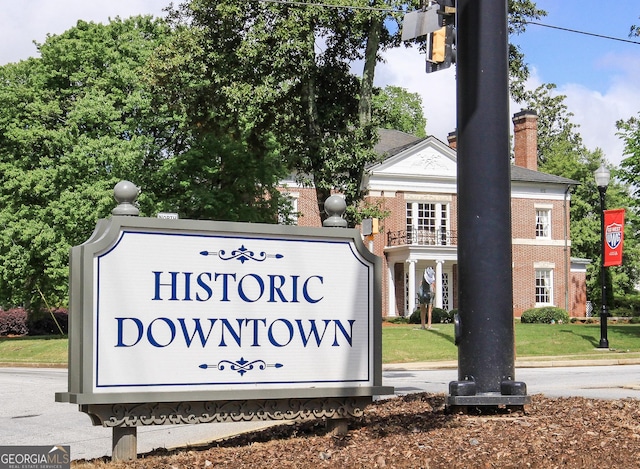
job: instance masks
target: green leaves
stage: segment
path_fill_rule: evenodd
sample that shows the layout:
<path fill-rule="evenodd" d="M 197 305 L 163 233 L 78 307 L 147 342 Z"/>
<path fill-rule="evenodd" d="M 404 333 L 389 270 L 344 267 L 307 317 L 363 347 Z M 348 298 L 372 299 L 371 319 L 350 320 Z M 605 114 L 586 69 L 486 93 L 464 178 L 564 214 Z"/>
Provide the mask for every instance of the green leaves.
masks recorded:
<path fill-rule="evenodd" d="M 426 137 L 426 120 L 423 114 L 421 96 L 417 93 L 410 93 L 404 89 L 396 86 L 388 86 L 383 89 L 378 91 L 373 98 L 373 107 L 374 121 L 377 126 L 382 128 L 399 130 L 420 137 Z"/>
<path fill-rule="evenodd" d="M 108 215 L 113 206 L 112 191 L 117 180 L 130 179 L 139 183 L 148 179 L 143 169 L 163 154 L 161 124 L 150 125 L 160 120 L 150 111 L 151 96 L 140 79 L 140 72 L 151 53 L 169 32 L 161 21 L 138 17 L 124 21 L 117 19 L 106 26 L 80 21 L 77 26 L 58 36 L 50 36 L 39 47 L 42 57 L 0 67 L 0 182 L 0 305 L 22 305 L 37 311 L 44 302 L 52 306 L 64 305 L 67 300 L 68 254 L 70 246 L 82 243 L 90 235 L 97 219 Z"/>

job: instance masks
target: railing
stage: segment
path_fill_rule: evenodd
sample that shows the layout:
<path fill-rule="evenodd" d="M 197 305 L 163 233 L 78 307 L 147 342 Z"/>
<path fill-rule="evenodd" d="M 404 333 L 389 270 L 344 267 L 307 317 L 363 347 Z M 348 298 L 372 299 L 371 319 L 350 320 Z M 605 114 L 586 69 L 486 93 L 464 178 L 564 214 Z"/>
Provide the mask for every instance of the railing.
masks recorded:
<path fill-rule="evenodd" d="M 443 229 L 438 230 L 426 229 L 414 229 L 410 230 L 391 231 L 387 232 L 387 246 L 411 245 L 432 246 L 453 246 L 457 245 L 457 232 Z"/>

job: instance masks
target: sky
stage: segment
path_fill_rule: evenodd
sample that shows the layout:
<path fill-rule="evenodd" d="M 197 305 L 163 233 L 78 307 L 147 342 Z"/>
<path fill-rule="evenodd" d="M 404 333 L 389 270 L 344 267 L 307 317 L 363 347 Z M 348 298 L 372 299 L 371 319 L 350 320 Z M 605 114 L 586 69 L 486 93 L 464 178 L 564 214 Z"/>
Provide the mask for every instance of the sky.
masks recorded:
<path fill-rule="evenodd" d="M 618 165 L 623 158 L 623 143 L 616 134 L 615 121 L 640 115 L 640 45 L 616 41 L 529 24 L 524 34 L 509 39 L 520 46 L 532 73 L 526 87 L 533 89 L 544 83 L 555 83 L 558 93 L 566 96 L 565 102 L 588 150 L 601 148 L 610 164 Z M 79 19 L 106 23 L 111 18 L 143 14 L 163 15 L 162 9 L 170 4 L 168 0 L 0 0 L 0 65 L 38 55 L 34 42 L 43 43 L 48 34 L 59 34 L 74 26 Z M 399 48 L 384 54 L 385 62 L 377 67 L 375 86 L 396 85 L 421 95 L 427 124 L 427 133 L 445 141 L 448 133 L 455 130 L 455 67 L 426 75 L 424 56 L 414 49 Z M 549 13 L 539 23 L 640 42 L 640 38 L 627 38 L 631 24 L 640 24 L 640 0 L 619 0 L 612 2 L 597 0 L 535 0 L 537 7 Z M 520 106 L 512 104 L 512 113 L 520 111 Z"/>

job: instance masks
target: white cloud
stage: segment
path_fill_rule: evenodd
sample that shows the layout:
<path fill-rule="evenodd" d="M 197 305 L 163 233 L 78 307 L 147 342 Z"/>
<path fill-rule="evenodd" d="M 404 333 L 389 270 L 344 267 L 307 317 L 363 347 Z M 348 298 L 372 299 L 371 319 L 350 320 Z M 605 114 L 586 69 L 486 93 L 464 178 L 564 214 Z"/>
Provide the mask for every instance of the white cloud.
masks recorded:
<path fill-rule="evenodd" d="M 626 120 L 633 116 L 637 116 L 640 109 L 640 82 L 638 78 L 640 74 L 640 58 L 630 58 L 623 63 L 621 73 L 613 77 L 609 86 L 604 93 L 590 90 L 581 85 L 569 84 L 558 87 L 558 92 L 567 96 L 566 103 L 569 110 L 574 113 L 573 121 L 580 126 L 579 131 L 587 148 L 591 150 L 601 148 L 609 162 L 618 165 L 624 157 L 624 145 L 621 139 L 617 136 L 616 121 L 621 120 Z"/>
<path fill-rule="evenodd" d="M 384 86 L 389 85 L 400 86 L 413 93 L 421 94 L 424 113 L 427 120 L 426 130 L 428 135 L 432 135 L 446 143 L 448 134 L 456 129 L 456 93 L 455 66 L 428 75 L 425 71 L 425 56 L 415 48 L 398 48 L 384 54 L 385 62 L 379 65 L 376 70 L 376 86 Z"/>
<path fill-rule="evenodd" d="M 76 25 L 78 19 L 103 23 L 118 16 L 125 18 L 133 15 L 146 14 L 162 15 L 162 9 L 170 4 L 170 0 L 120 0 L 98 1 L 76 0 L 21 0 L 12 2 L 3 2 L 0 18 L 0 42 L 3 46 L 0 50 L 0 64 L 15 62 L 37 54 L 37 50 L 33 42 L 43 43 L 46 39 L 47 34 L 59 34 Z"/>
<path fill-rule="evenodd" d="M 47 34 L 59 34 L 74 26 L 80 18 L 87 21 L 106 22 L 110 18 L 144 14 L 163 15 L 162 9 L 169 5 L 170 0 L 113 0 L 105 1 L 69 0 L 21 0 L 17 2 L 4 2 L 0 23 L 0 64 L 18 61 L 38 53 L 32 41 L 45 42 Z M 601 148 L 610 162 L 617 164 L 623 159 L 623 143 L 616 135 L 615 121 L 637 116 L 640 109 L 640 58 L 633 55 L 622 57 L 618 54 L 609 54 L 599 59 L 599 68 L 603 74 L 612 76 L 609 86 L 604 92 L 593 91 L 581 85 L 567 83 L 558 85 L 557 92 L 567 96 L 566 102 L 586 146 L 591 150 Z M 455 66 L 445 70 L 429 74 L 425 73 L 425 57 L 415 48 L 397 48 L 382 54 L 387 62 L 377 65 L 376 86 L 394 85 L 401 86 L 422 96 L 424 113 L 427 120 L 427 133 L 445 141 L 448 133 L 456 129 L 456 101 Z M 534 69 L 527 85 L 534 90 L 541 82 Z M 352 70 L 359 75 L 362 71 L 362 64 L 354 64 Z M 520 106 L 512 103 L 511 113 L 520 111 Z"/>
<path fill-rule="evenodd" d="M 565 104 L 574 115 L 572 121 L 579 126 L 578 131 L 582 136 L 584 144 L 589 150 L 602 149 L 608 161 L 617 166 L 623 158 L 623 142 L 616 134 L 616 121 L 638 115 L 640 108 L 640 59 L 633 57 L 621 58 L 616 56 L 615 61 L 618 73 L 614 75 L 607 90 L 603 93 L 598 92 L 577 84 L 560 84 L 556 90 L 557 94 L 566 95 Z M 424 113 L 427 120 L 426 132 L 446 142 L 447 134 L 456 129 L 456 98 L 455 67 L 427 75 L 425 71 L 424 55 L 414 48 L 401 48 L 384 53 L 385 62 L 379 65 L 376 72 L 376 86 L 394 85 L 403 87 L 422 96 Z M 528 89 L 536 89 L 542 82 L 537 75 L 537 71 L 533 69 L 527 85 Z M 519 112 L 522 106 L 511 102 L 511 113 Z M 357 74 L 362 71 L 353 69 Z"/>

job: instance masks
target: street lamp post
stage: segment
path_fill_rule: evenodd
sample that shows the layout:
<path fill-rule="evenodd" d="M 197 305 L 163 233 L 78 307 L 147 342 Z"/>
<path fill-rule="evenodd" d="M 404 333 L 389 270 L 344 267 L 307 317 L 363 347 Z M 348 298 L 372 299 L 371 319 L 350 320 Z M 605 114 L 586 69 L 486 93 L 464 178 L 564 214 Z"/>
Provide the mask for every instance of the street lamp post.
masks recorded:
<path fill-rule="evenodd" d="M 607 319 L 608 315 L 607 304 L 607 291 L 606 282 L 605 259 L 605 196 L 610 179 L 610 172 L 603 163 L 594 173 L 594 175 L 598 189 L 600 198 L 601 222 L 601 297 L 600 328 L 601 336 L 598 348 L 609 348 L 609 344 L 607 334 Z"/>

